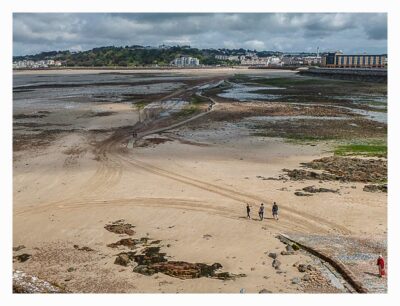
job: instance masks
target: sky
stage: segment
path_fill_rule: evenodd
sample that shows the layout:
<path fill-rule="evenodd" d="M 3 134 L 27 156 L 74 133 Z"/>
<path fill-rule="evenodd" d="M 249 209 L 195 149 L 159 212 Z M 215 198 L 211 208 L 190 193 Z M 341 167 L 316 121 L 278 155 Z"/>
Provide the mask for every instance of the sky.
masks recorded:
<path fill-rule="evenodd" d="M 162 44 L 171 45 L 188 45 L 199 48 L 242 48 L 260 51 L 267 50 L 290 52 L 315 52 L 318 46 L 322 52 L 340 50 L 347 54 L 370 53 L 387 53 L 387 14 L 383 13 L 259 13 L 255 14 L 239 13 L 194 13 L 69 13 L 13 13 L 13 56 L 33 54 L 45 51 L 63 50 L 78 51 L 88 50 L 96 47 L 112 45 L 116 46 L 135 45 L 158 46 Z"/>

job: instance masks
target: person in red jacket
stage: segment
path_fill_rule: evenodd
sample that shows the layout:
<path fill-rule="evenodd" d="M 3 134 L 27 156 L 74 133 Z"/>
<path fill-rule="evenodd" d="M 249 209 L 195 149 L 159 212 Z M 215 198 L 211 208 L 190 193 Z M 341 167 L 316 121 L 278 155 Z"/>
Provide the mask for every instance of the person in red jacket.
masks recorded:
<path fill-rule="evenodd" d="M 379 273 L 380 277 L 384 277 L 386 273 L 385 270 L 385 263 L 384 259 L 382 255 L 379 255 L 377 262 L 377 264 L 379 269 Z"/>

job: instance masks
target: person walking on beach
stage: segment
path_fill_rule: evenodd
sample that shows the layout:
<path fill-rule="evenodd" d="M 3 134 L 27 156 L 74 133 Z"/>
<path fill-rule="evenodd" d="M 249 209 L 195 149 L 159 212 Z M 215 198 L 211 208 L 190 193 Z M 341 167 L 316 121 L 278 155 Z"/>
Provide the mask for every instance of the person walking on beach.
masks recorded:
<path fill-rule="evenodd" d="M 262 202 L 261 205 L 259 209 L 259 213 L 260 221 L 264 220 L 263 219 L 264 211 L 264 205 Z"/>
<path fill-rule="evenodd" d="M 248 203 L 246 207 L 247 213 L 247 218 L 250 219 L 250 207 Z"/>
<path fill-rule="evenodd" d="M 377 262 L 377 263 L 379 270 L 379 274 L 381 278 L 384 277 L 386 273 L 385 268 L 385 263 L 384 259 L 382 255 L 379 255 Z"/>
<path fill-rule="evenodd" d="M 275 203 L 277 202 L 274 202 L 272 208 L 272 213 L 273 217 L 275 220 L 279 220 L 278 213 L 278 209 L 279 209 L 277 204 Z"/>

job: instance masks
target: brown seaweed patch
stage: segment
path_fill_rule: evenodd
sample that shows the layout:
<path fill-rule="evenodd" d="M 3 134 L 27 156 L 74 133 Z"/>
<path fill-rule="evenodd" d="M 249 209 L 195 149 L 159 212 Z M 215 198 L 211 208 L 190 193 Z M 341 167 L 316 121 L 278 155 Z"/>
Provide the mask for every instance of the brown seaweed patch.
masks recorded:
<path fill-rule="evenodd" d="M 134 226 L 130 224 L 126 223 L 124 223 L 124 220 L 119 220 L 109 224 L 105 225 L 104 228 L 109 231 L 118 234 L 126 234 L 130 236 L 134 235 L 135 233 L 135 231 L 131 228 L 134 228 Z"/>

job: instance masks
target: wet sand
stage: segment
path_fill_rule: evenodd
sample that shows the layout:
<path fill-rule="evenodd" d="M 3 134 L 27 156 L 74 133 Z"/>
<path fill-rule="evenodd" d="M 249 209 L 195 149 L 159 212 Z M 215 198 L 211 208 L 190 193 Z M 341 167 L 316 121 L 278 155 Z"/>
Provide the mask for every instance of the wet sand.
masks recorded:
<path fill-rule="evenodd" d="M 297 269 L 299 263 L 310 264 L 318 268 L 320 264 L 306 253 L 299 251 L 292 255 L 277 255 L 281 265 L 280 269 L 274 269 L 269 253 L 285 251 L 285 245 L 275 237 L 281 233 L 330 235 L 363 238 L 372 237 L 386 239 L 386 194 L 365 192 L 361 182 L 285 180 L 277 179 L 284 174 L 283 168 L 296 169 L 303 163 L 332 155 L 329 141 L 311 145 L 288 142 L 281 138 L 252 135 L 252 130 L 234 120 L 228 120 L 230 106 L 219 100 L 212 112 L 188 124 L 158 135 L 149 135 L 128 150 L 127 145 L 132 139 L 132 127 L 138 124 L 139 112 L 125 103 L 100 103 L 52 113 L 40 119 L 48 123 L 67 124 L 64 130 L 43 144 L 23 146 L 14 152 L 14 246 L 25 245 L 16 254 L 27 253 L 33 256 L 25 262 L 15 261 L 14 267 L 37 276 L 72 292 L 238 292 L 243 288 L 248 292 L 258 292 L 263 289 L 275 292 L 341 292 L 328 282 L 319 288 L 306 288 L 307 281 L 291 282 L 295 278 L 301 278 L 305 275 Z M 235 279 L 223 280 L 210 277 L 183 279 L 159 273 L 148 275 L 132 272 L 134 261 L 125 266 L 113 264 L 118 253 L 129 251 L 124 247 L 114 249 L 106 246 L 128 236 L 108 232 L 103 226 L 121 219 L 135 226 L 135 240 L 144 237 L 161 241 L 157 244 L 170 260 L 192 263 L 222 264 L 221 271 L 235 275 L 246 274 Z M 319 193 L 305 197 L 296 196 L 295 192 L 309 185 L 339 190 L 339 193 Z M 275 200 L 280 208 L 280 221 L 272 220 L 271 205 Z M 265 203 L 266 209 L 264 221 L 258 221 L 257 210 L 261 202 Z M 251 220 L 246 219 L 245 203 L 251 204 Z M 154 123 L 139 126 L 141 132 L 152 129 Z M 159 124 L 167 126 L 175 121 L 171 118 Z M 30 129 L 25 127 L 18 132 L 25 135 Z M 85 251 L 73 246 L 89 247 L 92 251 Z M 103 116 L 96 116 L 100 112 L 110 112 Z M 40 131 L 52 128 L 41 126 Z M 159 137 L 168 141 L 155 141 Z"/>

